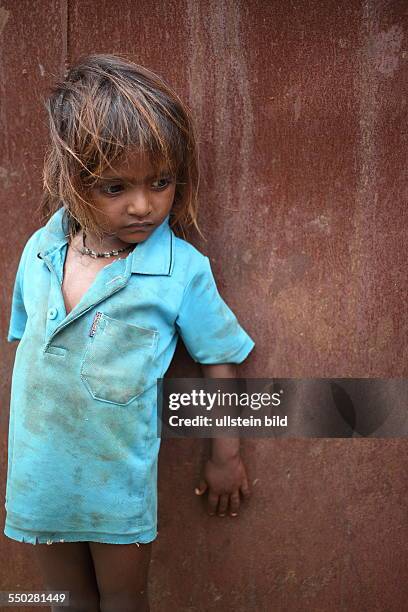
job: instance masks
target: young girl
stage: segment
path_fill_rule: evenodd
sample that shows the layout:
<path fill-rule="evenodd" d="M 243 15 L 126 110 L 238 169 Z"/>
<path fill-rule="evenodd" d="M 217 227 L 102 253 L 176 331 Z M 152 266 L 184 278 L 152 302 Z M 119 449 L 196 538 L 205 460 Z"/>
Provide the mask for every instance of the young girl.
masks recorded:
<path fill-rule="evenodd" d="M 190 113 L 177 96 L 154 72 L 113 55 L 94 55 L 83 59 L 53 91 L 48 101 L 51 142 L 45 164 L 43 209 L 47 223 L 30 237 L 22 253 L 15 282 L 8 341 L 21 340 L 16 352 L 11 395 L 5 534 L 16 541 L 34 544 L 47 589 L 70 591 L 70 610 L 120 612 L 148 610 L 147 577 L 152 542 L 157 536 L 157 462 L 160 440 L 157 436 L 156 382 L 168 370 L 179 334 L 192 358 L 201 364 L 206 377 L 235 377 L 234 365 L 242 362 L 255 345 L 218 293 L 208 258 L 176 234 L 196 223 L 198 175 L 196 142 Z M 208 513 L 237 516 L 241 497 L 250 495 L 246 473 L 239 454 L 239 440 L 220 438 L 212 440 L 212 451 L 195 494 L 208 493 Z"/>

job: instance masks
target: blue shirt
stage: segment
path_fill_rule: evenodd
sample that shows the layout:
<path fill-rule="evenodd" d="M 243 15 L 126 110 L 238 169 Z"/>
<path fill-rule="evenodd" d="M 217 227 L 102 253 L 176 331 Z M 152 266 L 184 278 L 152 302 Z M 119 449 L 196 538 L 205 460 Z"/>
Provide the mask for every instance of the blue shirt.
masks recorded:
<path fill-rule="evenodd" d="M 167 372 L 180 335 L 192 359 L 203 364 L 241 363 L 255 345 L 218 293 L 208 258 L 187 242 L 175 236 L 169 225 L 169 217 L 125 258 L 116 260 L 99 271 L 93 284 L 67 316 L 61 288 L 64 263 L 68 246 L 66 208 L 60 208 L 47 223 L 30 237 L 22 253 L 15 281 L 8 341 L 21 339 L 16 351 L 11 391 L 5 534 L 14 539 L 32 543 L 52 541 L 94 541 L 112 543 L 150 542 L 157 536 L 157 462 L 160 440 L 157 436 L 157 412 L 156 381 Z"/>

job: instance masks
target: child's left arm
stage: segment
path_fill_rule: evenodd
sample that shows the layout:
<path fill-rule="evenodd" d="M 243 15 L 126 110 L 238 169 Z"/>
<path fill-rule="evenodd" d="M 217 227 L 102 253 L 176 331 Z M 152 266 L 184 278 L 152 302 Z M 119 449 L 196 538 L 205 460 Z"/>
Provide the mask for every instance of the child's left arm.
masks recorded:
<path fill-rule="evenodd" d="M 225 516 L 228 510 L 231 516 L 237 516 L 240 506 L 240 492 L 245 500 L 250 497 L 250 493 L 246 471 L 240 455 L 240 438 L 236 438 L 212 438 L 211 456 L 205 463 L 202 477 L 198 486 L 195 490 L 196 495 L 202 495 L 208 488 L 208 513 L 212 515 Z M 204 378 L 236 378 L 236 364 L 227 364 L 207 365 L 201 364 Z"/>

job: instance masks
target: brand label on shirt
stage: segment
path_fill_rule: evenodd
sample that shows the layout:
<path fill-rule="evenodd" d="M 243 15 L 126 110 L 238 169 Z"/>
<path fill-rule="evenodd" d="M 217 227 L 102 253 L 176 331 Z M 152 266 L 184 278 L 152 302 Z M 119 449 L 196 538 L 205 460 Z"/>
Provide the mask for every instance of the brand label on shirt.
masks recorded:
<path fill-rule="evenodd" d="M 98 311 L 95 315 L 89 332 L 89 336 L 92 337 L 94 336 L 96 332 L 97 326 L 102 315 L 102 313 Z"/>

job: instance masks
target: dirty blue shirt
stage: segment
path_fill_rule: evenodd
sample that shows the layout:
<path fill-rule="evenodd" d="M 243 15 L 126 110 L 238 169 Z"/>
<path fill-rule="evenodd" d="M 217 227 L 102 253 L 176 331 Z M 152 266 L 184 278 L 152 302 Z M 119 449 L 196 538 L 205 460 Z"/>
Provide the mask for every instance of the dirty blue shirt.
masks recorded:
<path fill-rule="evenodd" d="M 33 543 L 59 541 L 92 541 L 112 543 L 150 542 L 157 537 L 157 464 L 160 440 L 157 434 L 157 408 L 156 381 L 167 372 L 180 335 L 192 359 L 202 364 L 241 363 L 255 345 L 218 293 L 208 258 L 187 242 L 175 236 L 169 225 L 169 217 L 124 259 L 117 259 L 99 271 L 92 285 L 67 316 L 61 288 L 64 263 L 68 246 L 66 208 L 60 208 L 47 223 L 30 237 L 22 253 L 15 281 L 8 341 L 20 340 L 15 357 L 11 390 L 5 534 L 12 539 Z"/>

